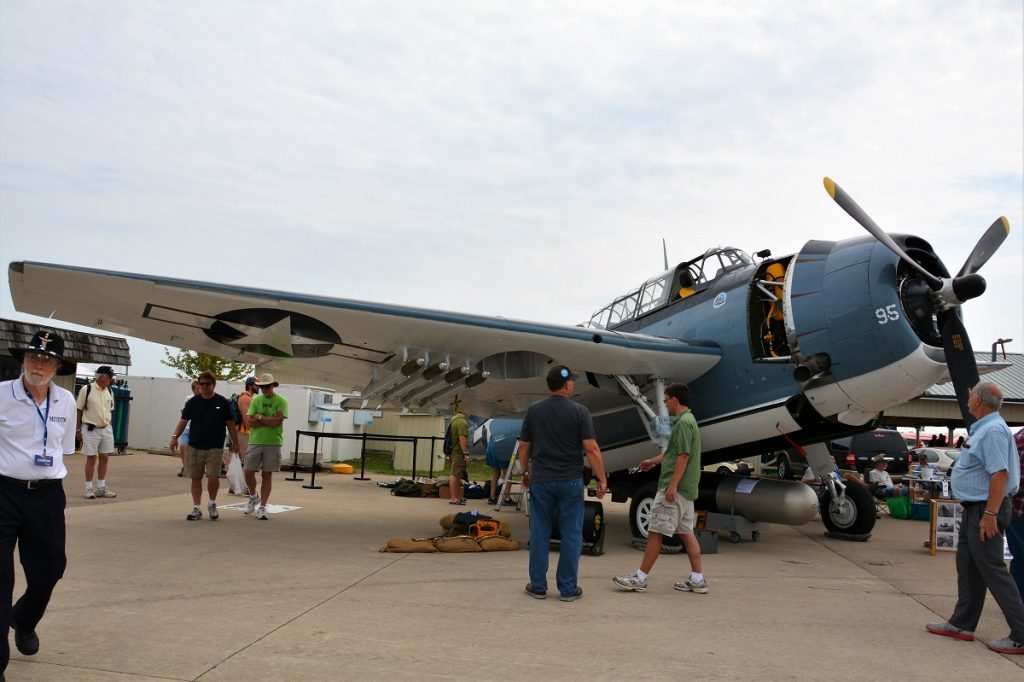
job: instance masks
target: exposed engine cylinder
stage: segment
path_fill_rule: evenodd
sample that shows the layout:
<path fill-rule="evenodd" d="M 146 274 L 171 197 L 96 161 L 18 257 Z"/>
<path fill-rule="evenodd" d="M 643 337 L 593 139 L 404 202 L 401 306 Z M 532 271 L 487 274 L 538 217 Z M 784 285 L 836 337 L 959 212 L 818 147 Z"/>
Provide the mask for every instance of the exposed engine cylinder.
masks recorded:
<path fill-rule="evenodd" d="M 810 486 L 798 482 L 717 474 L 702 471 L 699 488 L 699 495 L 696 505 L 697 509 L 725 514 L 741 515 L 748 520 L 789 525 L 802 525 L 812 520 L 818 511 L 818 498 Z"/>

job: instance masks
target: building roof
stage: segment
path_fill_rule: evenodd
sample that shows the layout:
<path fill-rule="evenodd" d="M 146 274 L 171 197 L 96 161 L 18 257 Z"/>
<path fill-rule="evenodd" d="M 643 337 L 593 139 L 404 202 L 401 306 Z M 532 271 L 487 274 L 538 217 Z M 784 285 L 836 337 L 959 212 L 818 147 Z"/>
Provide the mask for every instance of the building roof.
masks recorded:
<path fill-rule="evenodd" d="M 119 337 L 112 337 L 80 332 L 33 323 L 21 322 L 0 318 L 0 353 L 7 354 L 10 347 L 24 347 L 28 345 L 37 331 L 46 330 L 59 334 L 65 341 L 65 360 L 76 363 L 104 364 L 130 366 L 131 360 L 129 348 L 126 339 Z"/>
<path fill-rule="evenodd" d="M 1009 366 L 982 375 L 983 380 L 995 383 L 1004 391 L 1004 402 L 1024 402 L 1024 354 L 1018 353 L 1005 353 L 1005 359 L 1002 353 L 997 353 L 996 362 L 1009 362 Z M 952 382 L 933 385 L 922 395 L 926 398 L 955 398 L 955 392 Z M 975 357 L 979 363 L 990 363 L 992 359 L 990 352 L 975 352 Z"/>

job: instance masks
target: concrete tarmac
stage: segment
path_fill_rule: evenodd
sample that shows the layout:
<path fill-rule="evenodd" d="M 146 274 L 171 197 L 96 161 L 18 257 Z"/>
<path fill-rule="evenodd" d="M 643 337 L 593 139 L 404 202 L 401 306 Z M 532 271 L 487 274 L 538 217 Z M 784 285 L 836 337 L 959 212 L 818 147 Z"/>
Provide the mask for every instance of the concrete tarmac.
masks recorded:
<path fill-rule="evenodd" d="M 455 509 L 443 500 L 396 498 L 374 483 L 343 475 L 317 475 L 318 491 L 276 474 L 272 503 L 301 507 L 260 521 L 237 510 L 222 509 L 220 520 L 185 521 L 191 502 L 176 458 L 132 452 L 112 458 L 108 482 L 117 499 L 83 500 L 83 456 L 68 458 L 68 568 L 38 629 L 42 647 L 35 657 L 22 657 L 13 646 L 7 681 L 279 680 L 416 679 L 539 680 L 703 679 L 714 680 L 936 680 L 950 677 L 995 680 L 1024 679 L 1024 656 L 1005 656 L 989 651 L 983 642 L 1004 637 L 1009 629 L 990 597 L 974 643 L 930 635 L 923 624 L 948 617 L 956 599 L 953 553 L 930 556 L 923 547 L 928 523 L 882 518 L 868 543 L 826 539 L 819 521 L 800 527 L 773 526 L 756 542 L 719 540 L 719 553 L 703 557 L 710 590 L 706 595 L 675 592 L 671 584 L 689 572 L 685 556 L 662 555 L 643 593 L 620 592 L 609 579 L 636 569 L 642 554 L 630 546 L 626 504 L 604 502 L 608 531 L 603 557 L 583 556 L 579 565 L 583 599 L 561 603 L 554 588 L 554 553 L 549 574 L 552 597 L 543 602 L 525 595 L 527 552 L 393 554 L 376 551 L 390 538 L 439 535 L 438 519 Z M 513 537 L 526 541 L 528 521 L 520 512 L 504 511 L 496 516 L 512 525 Z M 221 506 L 242 502 L 223 487 L 217 499 Z"/>

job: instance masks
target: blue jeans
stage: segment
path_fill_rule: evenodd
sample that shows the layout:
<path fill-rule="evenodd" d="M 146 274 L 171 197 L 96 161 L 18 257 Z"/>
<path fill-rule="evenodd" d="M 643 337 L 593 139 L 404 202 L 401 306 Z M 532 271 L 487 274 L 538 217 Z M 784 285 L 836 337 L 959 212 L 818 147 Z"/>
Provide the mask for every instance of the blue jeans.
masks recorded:
<path fill-rule="evenodd" d="M 532 590 L 539 592 L 547 592 L 547 573 L 553 523 L 557 521 L 561 540 L 556 575 L 556 585 L 561 596 L 571 596 L 576 593 L 579 560 L 582 552 L 582 529 L 584 513 L 583 482 L 581 477 L 569 480 L 540 483 L 532 482 L 529 487 L 530 534 L 529 555 L 529 573 Z"/>
<path fill-rule="evenodd" d="M 1009 570 L 1024 601 L 1024 517 L 1013 516 L 1006 530 L 1007 543 L 1010 551 L 1013 556 Z"/>

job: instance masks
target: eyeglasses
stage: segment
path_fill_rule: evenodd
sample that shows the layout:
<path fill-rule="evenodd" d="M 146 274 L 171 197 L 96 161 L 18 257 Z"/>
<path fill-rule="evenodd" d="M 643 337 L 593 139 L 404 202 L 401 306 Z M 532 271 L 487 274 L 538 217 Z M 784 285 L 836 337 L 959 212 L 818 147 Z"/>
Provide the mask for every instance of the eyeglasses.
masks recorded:
<path fill-rule="evenodd" d="M 200 381 L 199 380 L 198 385 L 203 386 L 213 386 L 214 384 L 213 382 L 205 381 Z"/>
<path fill-rule="evenodd" d="M 34 352 L 29 352 L 24 355 L 24 357 L 27 361 L 39 364 L 49 364 L 58 362 L 57 358 L 46 354 Z"/>

